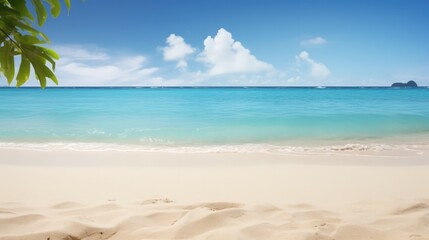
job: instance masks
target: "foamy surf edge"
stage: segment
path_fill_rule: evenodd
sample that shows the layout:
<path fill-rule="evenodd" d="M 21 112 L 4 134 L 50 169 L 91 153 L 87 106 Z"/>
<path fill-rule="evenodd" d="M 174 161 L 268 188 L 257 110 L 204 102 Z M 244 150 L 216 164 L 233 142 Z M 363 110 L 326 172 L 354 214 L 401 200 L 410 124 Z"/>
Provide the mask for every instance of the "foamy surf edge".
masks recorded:
<path fill-rule="evenodd" d="M 173 146 L 151 145 L 125 144 L 90 142 L 47 142 L 41 143 L 19 142 L 0 142 L 0 150 L 5 149 L 24 150 L 47 151 L 65 150 L 83 152 L 101 152 L 106 151 L 129 152 L 169 153 L 261 153 L 284 154 L 303 154 L 336 153 L 358 153 L 399 151 L 414 152 L 420 152 L 425 150 L 429 150 L 429 144 L 393 144 L 371 143 L 364 144 L 362 143 L 350 143 L 330 145 L 308 146 L 294 146 L 284 145 L 262 144 L 248 144 L 226 145 L 212 145 L 190 146 Z"/>

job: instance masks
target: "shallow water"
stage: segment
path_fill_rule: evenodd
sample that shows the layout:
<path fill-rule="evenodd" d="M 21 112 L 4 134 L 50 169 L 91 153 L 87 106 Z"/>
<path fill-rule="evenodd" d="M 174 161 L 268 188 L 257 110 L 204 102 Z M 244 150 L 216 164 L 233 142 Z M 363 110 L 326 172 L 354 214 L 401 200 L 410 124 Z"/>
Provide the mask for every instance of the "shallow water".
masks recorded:
<path fill-rule="evenodd" d="M 150 146 L 178 146 L 268 144 L 281 145 L 287 143 L 314 141 L 352 142 L 417 136 L 420 138 L 429 133 L 429 89 L 355 88 L 50 88 L 43 90 L 36 88 L 0 88 L 0 142 L 6 143 L 41 142 L 92 142 L 112 144 L 128 144 Z"/>

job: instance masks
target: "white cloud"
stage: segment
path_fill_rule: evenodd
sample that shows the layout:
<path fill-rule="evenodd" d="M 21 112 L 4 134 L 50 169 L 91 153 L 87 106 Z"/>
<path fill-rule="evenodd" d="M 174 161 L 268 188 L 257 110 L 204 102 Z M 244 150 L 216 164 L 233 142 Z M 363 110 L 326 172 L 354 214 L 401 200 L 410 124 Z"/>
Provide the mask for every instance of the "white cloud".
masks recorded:
<path fill-rule="evenodd" d="M 301 77 L 299 76 L 293 76 L 295 77 L 291 77 L 287 79 L 287 83 L 296 83 L 300 81 L 301 79 Z"/>
<path fill-rule="evenodd" d="M 95 46 L 63 45 L 51 47 L 58 52 L 61 57 L 57 64 L 55 73 L 59 80 L 59 86 L 244 86 L 249 85 L 253 86 L 306 85 L 316 85 L 321 83 L 320 79 L 324 79 L 331 74 L 329 70 L 323 63 L 313 60 L 308 52 L 304 51 L 296 55 L 296 64 L 289 69 L 282 72 L 277 70 L 270 64 L 259 60 L 239 42 L 233 39 L 231 33 L 221 28 L 214 37 L 208 36 L 204 42 L 204 50 L 198 55 L 197 60 L 207 65 L 206 69 L 195 69 L 195 71 L 162 71 L 157 67 L 150 66 L 146 57 L 141 55 L 117 55 Z M 163 47 L 164 59 L 170 61 L 177 61 L 177 67 L 183 69 L 187 67 L 186 57 L 197 51 L 186 43 L 182 37 L 172 34 L 167 39 L 168 46 Z M 29 85 L 38 85 L 33 73 Z M 51 81 L 48 86 L 55 86 Z"/>
<path fill-rule="evenodd" d="M 206 64 L 209 68 L 207 73 L 212 76 L 217 75 L 235 73 L 254 73 L 272 70 L 273 68 L 270 64 L 260 61 L 247 49 L 239 42 L 234 40 L 231 33 L 222 28 L 218 30 L 218 31 L 215 37 L 208 36 L 204 41 L 204 50 L 199 56 L 197 60 Z"/>
<path fill-rule="evenodd" d="M 162 49 L 163 53 L 164 60 L 169 61 L 178 61 L 176 67 L 182 69 L 187 67 L 187 63 L 184 59 L 189 55 L 193 54 L 196 50 L 190 46 L 192 45 L 187 44 L 181 36 L 178 36 L 174 34 L 170 34 L 170 35 L 166 40 L 167 46 Z"/>
<path fill-rule="evenodd" d="M 330 70 L 322 63 L 316 62 L 315 60 L 311 59 L 309 53 L 305 51 L 302 51 L 296 58 L 299 62 L 303 62 L 309 65 L 310 69 L 310 76 L 314 77 L 315 78 L 321 79 L 325 78 L 330 75 Z"/>
<path fill-rule="evenodd" d="M 77 60 L 106 60 L 109 58 L 106 53 L 101 50 L 93 46 L 91 50 L 75 45 L 63 45 L 61 46 L 54 46 L 53 49 L 60 55 L 63 62 L 70 59 Z"/>
<path fill-rule="evenodd" d="M 305 46 L 306 45 L 319 45 L 326 44 L 327 42 L 324 38 L 320 37 L 316 37 L 314 38 L 308 39 L 300 42 L 300 44 Z"/>
<path fill-rule="evenodd" d="M 176 67 L 177 68 L 182 69 L 186 69 L 188 65 L 186 61 L 185 60 L 181 60 L 177 62 Z"/>
<path fill-rule="evenodd" d="M 153 74 L 159 70 L 155 67 L 146 67 L 147 61 L 145 57 L 140 55 L 128 56 L 114 56 L 109 54 L 105 51 L 95 48 L 89 48 L 81 46 L 57 46 L 55 48 L 61 57 L 57 64 L 55 73 L 59 80 L 59 86 L 125 86 L 144 85 L 153 80 Z"/>

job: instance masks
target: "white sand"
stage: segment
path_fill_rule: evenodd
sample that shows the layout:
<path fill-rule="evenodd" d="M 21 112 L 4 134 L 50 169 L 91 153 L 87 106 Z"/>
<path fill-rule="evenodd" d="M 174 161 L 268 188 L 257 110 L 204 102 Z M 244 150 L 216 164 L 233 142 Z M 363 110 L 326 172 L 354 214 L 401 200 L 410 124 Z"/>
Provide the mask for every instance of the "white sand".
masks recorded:
<path fill-rule="evenodd" d="M 353 153 L 339 154 L 279 155 L 240 153 L 181 154 L 128 152 L 82 152 L 59 150 L 46 152 L 29 150 L 0 149 L 0 239 L 224 239 L 394 239 L 429 239 L 429 155 L 427 151 L 393 156 L 366 155 Z"/>

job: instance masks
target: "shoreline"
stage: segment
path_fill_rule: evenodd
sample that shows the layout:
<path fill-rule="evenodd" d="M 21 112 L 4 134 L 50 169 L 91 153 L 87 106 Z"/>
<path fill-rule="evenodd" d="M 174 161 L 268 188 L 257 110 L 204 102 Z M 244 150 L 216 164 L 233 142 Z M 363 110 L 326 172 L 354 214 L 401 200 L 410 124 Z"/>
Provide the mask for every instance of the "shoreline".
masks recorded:
<path fill-rule="evenodd" d="M 328 153 L 337 154 L 345 153 L 365 155 L 406 155 L 411 154 L 422 155 L 429 151 L 429 134 L 419 134 L 408 136 L 398 136 L 386 138 L 371 139 L 329 140 L 320 140 L 314 141 L 302 140 L 271 143 L 202 144 L 177 144 L 118 142 L 93 142 L 53 141 L 0 141 L 0 150 L 23 150 L 46 151 L 68 150 L 80 152 L 108 151 L 123 152 L 171 153 L 187 153 L 191 154 L 196 153 L 264 153 L 282 155 L 295 155 L 324 154 Z"/>

